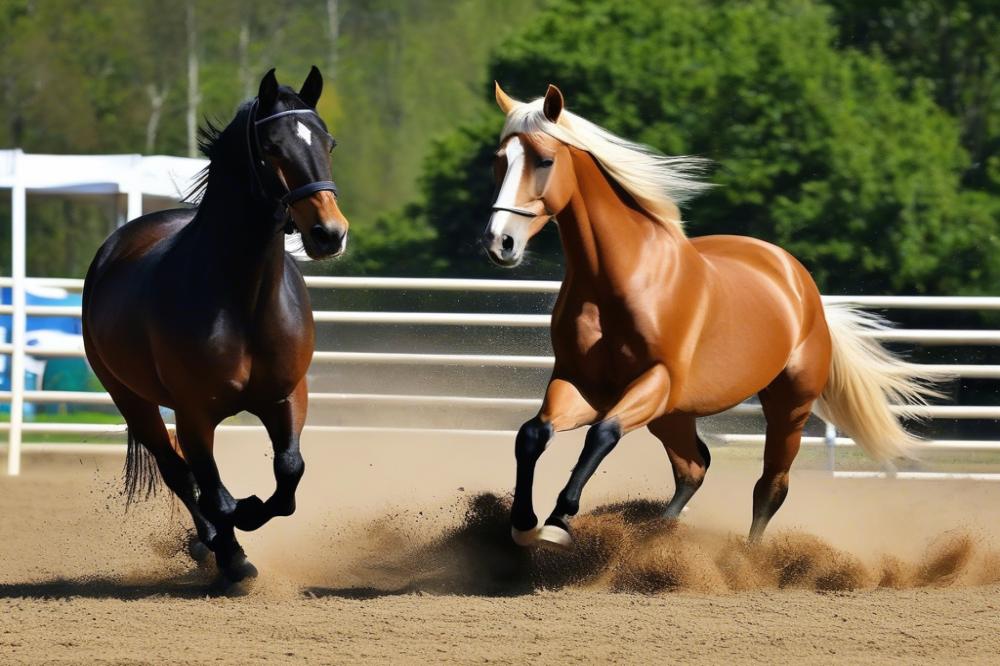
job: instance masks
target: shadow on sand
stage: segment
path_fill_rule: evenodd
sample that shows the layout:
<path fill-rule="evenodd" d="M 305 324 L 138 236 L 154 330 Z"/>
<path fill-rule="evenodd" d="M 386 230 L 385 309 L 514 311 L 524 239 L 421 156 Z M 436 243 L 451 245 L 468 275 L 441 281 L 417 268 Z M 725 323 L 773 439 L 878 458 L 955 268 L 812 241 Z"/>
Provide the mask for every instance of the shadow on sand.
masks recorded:
<path fill-rule="evenodd" d="M 28 583 L 0 584 L 0 599 L 28 598 L 39 599 L 56 599 L 73 598 L 136 600 L 160 596 L 179 598 L 201 598 L 225 593 L 212 571 L 196 570 L 165 579 L 129 580 L 113 577 L 98 577 L 78 579 L 57 579 Z"/>

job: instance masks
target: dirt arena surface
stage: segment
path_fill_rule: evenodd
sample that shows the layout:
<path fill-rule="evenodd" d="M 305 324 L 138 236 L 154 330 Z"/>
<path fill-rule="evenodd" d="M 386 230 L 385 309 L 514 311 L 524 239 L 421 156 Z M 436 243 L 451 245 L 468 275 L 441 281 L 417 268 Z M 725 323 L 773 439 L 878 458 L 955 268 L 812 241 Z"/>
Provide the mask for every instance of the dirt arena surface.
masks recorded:
<path fill-rule="evenodd" d="M 587 489 L 573 554 L 529 553 L 511 547 L 506 535 L 505 496 L 513 477 L 512 444 L 505 438 L 353 433 L 309 437 L 304 444 L 307 466 L 297 514 L 241 538 L 262 576 L 244 597 L 212 596 L 212 571 L 197 569 L 180 550 L 186 517 L 159 498 L 122 515 L 119 455 L 27 455 L 21 478 L 0 477 L 0 663 L 256 662 L 577 662 L 581 661 L 743 663 L 917 662 L 995 663 L 1000 646 L 1000 483 L 833 480 L 814 470 L 794 472 L 790 495 L 762 546 L 750 549 L 743 543 L 759 461 L 717 449 L 706 484 L 676 527 L 655 520 L 658 504 L 671 494 L 670 467 L 656 440 L 637 434 L 625 439 Z M 267 494 L 273 486 L 264 439 L 230 435 L 219 442 L 220 468 L 234 495 Z M 536 500 L 540 515 L 550 507 L 583 442 L 579 435 L 560 436 L 539 464 Z"/>

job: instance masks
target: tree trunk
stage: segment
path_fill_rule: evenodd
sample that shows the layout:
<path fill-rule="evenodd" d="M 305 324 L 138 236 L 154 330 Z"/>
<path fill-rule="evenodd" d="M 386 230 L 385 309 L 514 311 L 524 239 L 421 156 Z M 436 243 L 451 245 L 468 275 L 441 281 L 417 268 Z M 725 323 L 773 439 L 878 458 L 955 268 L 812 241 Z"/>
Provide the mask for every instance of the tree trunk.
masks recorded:
<path fill-rule="evenodd" d="M 338 56 L 338 45 L 340 30 L 339 0 L 326 0 L 327 13 L 328 17 L 328 33 L 329 47 L 326 77 L 330 81 L 334 80 L 337 72 Z"/>
<path fill-rule="evenodd" d="M 152 154 L 155 150 L 157 136 L 163 108 L 166 100 L 168 87 L 158 88 L 152 84 L 146 85 L 146 91 L 150 101 L 150 114 L 147 122 L 145 136 L 145 154 Z"/>
<path fill-rule="evenodd" d="M 245 13 L 251 11 L 248 6 L 245 10 L 241 20 L 238 38 L 238 57 L 239 79 L 241 87 L 241 93 L 244 99 L 248 99 L 253 96 L 253 78 L 250 70 L 249 55 L 250 33 L 249 19 Z"/>
<path fill-rule="evenodd" d="M 199 86 L 199 61 L 197 49 L 197 35 L 195 5 L 195 0 L 188 0 L 186 4 L 187 58 L 188 89 L 186 114 L 187 130 L 188 157 L 197 157 L 197 116 L 200 99 Z"/>

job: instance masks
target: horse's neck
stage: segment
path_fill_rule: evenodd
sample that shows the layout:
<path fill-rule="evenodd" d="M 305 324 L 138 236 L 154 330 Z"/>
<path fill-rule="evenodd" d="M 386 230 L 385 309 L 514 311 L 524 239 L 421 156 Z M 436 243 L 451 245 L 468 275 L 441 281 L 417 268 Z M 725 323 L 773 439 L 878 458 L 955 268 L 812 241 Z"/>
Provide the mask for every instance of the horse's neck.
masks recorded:
<path fill-rule="evenodd" d="M 703 266 L 700 256 L 679 227 L 661 224 L 639 209 L 629 206 L 589 155 L 582 154 L 573 160 L 579 185 L 567 208 L 557 216 L 566 260 L 567 281 L 584 281 L 593 286 L 596 292 L 629 293 L 642 284 L 636 278 L 644 273 L 652 279 L 659 279 L 664 273 L 691 272 L 694 279 Z"/>
<path fill-rule="evenodd" d="M 252 312 L 268 303 L 279 288 L 284 275 L 284 236 L 277 227 L 274 211 L 264 209 L 259 201 L 253 199 L 248 186 L 221 179 L 215 182 L 210 181 L 192 226 L 189 251 L 200 260 L 196 263 L 208 271 L 214 270 L 220 274 L 220 283 L 229 286 L 239 297 L 239 306 Z"/>

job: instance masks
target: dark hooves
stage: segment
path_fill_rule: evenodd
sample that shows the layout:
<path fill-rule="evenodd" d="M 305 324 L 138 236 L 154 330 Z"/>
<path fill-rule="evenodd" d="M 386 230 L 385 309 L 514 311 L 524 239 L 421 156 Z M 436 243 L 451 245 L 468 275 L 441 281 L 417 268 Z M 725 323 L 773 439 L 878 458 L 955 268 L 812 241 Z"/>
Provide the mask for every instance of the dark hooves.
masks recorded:
<path fill-rule="evenodd" d="M 258 576 L 258 569 L 243 555 L 238 555 L 226 566 L 220 565 L 220 572 L 225 579 L 232 583 L 238 583 L 254 579 Z"/>
<path fill-rule="evenodd" d="M 209 563 L 212 552 L 210 548 L 196 535 L 192 535 L 189 539 L 187 545 L 187 551 L 190 557 L 200 566 L 204 566 Z"/>
<path fill-rule="evenodd" d="M 266 510 L 264 502 L 257 495 L 253 495 L 237 501 L 236 507 L 232 517 L 234 526 L 243 531 L 252 531 L 257 529 L 267 522 L 270 517 Z"/>

